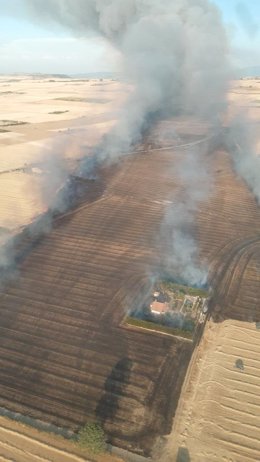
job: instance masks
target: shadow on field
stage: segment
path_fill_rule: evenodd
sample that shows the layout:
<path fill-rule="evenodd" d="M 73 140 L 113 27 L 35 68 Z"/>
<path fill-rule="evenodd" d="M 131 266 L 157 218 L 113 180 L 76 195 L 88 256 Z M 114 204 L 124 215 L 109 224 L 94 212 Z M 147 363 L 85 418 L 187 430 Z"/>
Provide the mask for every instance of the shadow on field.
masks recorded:
<path fill-rule="evenodd" d="M 177 456 L 176 461 L 177 462 L 191 462 L 191 460 L 188 449 L 183 447 L 179 447 Z"/>
<path fill-rule="evenodd" d="M 104 393 L 99 402 L 96 408 L 96 416 L 98 421 L 104 426 L 106 421 L 110 421 L 114 419 L 116 415 L 119 405 L 120 398 L 122 397 L 125 388 L 129 381 L 130 376 L 133 363 L 129 358 L 125 357 L 115 364 L 105 382 L 104 389 Z"/>

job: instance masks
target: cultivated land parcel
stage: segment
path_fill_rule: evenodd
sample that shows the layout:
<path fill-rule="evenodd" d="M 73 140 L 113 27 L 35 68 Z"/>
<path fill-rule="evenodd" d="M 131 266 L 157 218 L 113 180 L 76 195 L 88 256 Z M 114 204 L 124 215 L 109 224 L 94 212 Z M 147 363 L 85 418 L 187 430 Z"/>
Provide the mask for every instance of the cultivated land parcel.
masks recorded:
<path fill-rule="evenodd" d="M 150 452 L 155 436 L 171 432 L 173 417 L 179 400 L 175 421 L 164 457 L 174 461 L 181 446 L 188 449 L 192 461 L 224 460 L 243 461 L 257 461 L 260 450 L 256 432 L 259 421 L 257 388 L 260 380 L 259 363 L 255 352 L 260 348 L 260 338 L 256 326 L 260 294 L 259 275 L 259 235 L 260 213 L 255 200 L 243 181 L 235 176 L 228 153 L 219 147 L 212 152 L 200 155 L 214 178 L 210 198 L 198 208 L 194 232 L 200 248 L 200 258 L 209 260 L 210 280 L 215 296 L 212 316 L 198 345 L 162 334 L 121 329 L 120 325 L 125 315 L 125 307 L 135 303 L 134 296 L 145 289 L 147 282 L 147 268 L 158 268 L 167 250 L 158 238 L 166 205 L 181 198 L 182 188 L 176 166 L 186 153 L 185 145 L 207 137 L 208 127 L 193 118 L 178 118 L 161 123 L 140 148 L 140 152 L 127 157 L 115 168 L 102 170 L 102 187 L 94 199 L 86 194 L 85 203 L 64 216 L 58 217 L 49 233 L 36 242 L 26 232 L 19 244 L 19 273 L 2 291 L 0 298 L 0 364 L 0 405 L 10 410 L 75 430 L 89 420 L 101 421 L 111 441 L 122 447 L 145 453 Z M 115 122 L 113 102 L 125 96 L 123 85 L 117 82 L 82 82 L 63 79 L 59 82 L 48 79 L 12 78 L 2 77 L 0 97 L 6 104 L 6 113 L 0 136 L 1 192 L 1 226 L 15 232 L 45 210 L 44 198 L 40 195 L 37 177 L 23 171 L 12 171 L 41 158 L 46 143 L 58 131 L 58 145 L 66 146 L 66 157 L 73 160 L 83 154 L 75 147 L 80 136 L 84 153 Z M 237 104 L 250 105 L 252 123 L 258 119 L 259 82 L 238 82 L 230 96 L 232 108 Z M 154 145 L 159 133 L 169 133 L 169 126 L 178 131 L 178 139 L 167 142 L 167 137 L 160 136 L 160 145 Z M 243 359 L 244 371 L 238 370 L 234 365 L 237 359 Z M 12 97 L 17 112 L 8 111 Z M 17 125 L 9 124 L 5 120 L 29 123 Z M 1 447 L 3 460 L 9 458 Z"/>

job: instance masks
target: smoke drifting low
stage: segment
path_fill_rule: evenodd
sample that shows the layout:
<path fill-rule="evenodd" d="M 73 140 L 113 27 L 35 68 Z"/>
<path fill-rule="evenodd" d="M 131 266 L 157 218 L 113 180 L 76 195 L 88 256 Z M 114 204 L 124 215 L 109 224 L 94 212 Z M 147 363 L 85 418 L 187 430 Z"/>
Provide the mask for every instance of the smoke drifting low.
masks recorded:
<path fill-rule="evenodd" d="M 7 276 L 7 272 L 9 272 L 9 268 L 12 267 L 12 272 L 14 269 L 14 260 L 13 241 L 13 237 L 9 231 L 1 229 L 0 238 L 0 290 L 2 283 L 6 281 L 5 280 Z"/>

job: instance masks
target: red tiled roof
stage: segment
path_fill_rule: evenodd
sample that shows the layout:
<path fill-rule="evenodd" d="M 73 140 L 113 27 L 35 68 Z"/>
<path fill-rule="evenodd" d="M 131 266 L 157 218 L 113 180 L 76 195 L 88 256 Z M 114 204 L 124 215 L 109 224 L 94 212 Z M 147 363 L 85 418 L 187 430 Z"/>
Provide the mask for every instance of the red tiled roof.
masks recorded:
<path fill-rule="evenodd" d="M 155 312 L 161 314 L 166 313 L 168 310 L 169 309 L 168 304 L 159 302 L 155 300 L 150 306 L 152 312 Z"/>

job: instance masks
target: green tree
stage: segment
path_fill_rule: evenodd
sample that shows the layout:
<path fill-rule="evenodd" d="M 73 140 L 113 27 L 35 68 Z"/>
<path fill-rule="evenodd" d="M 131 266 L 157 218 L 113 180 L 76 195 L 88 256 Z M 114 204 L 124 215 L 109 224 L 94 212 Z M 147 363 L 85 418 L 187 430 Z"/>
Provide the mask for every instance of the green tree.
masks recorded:
<path fill-rule="evenodd" d="M 88 423 L 83 427 L 81 428 L 78 434 L 78 442 L 81 447 L 86 448 L 94 454 L 97 454 L 106 450 L 106 441 L 105 434 L 103 430 L 99 424 L 95 423 Z"/>

